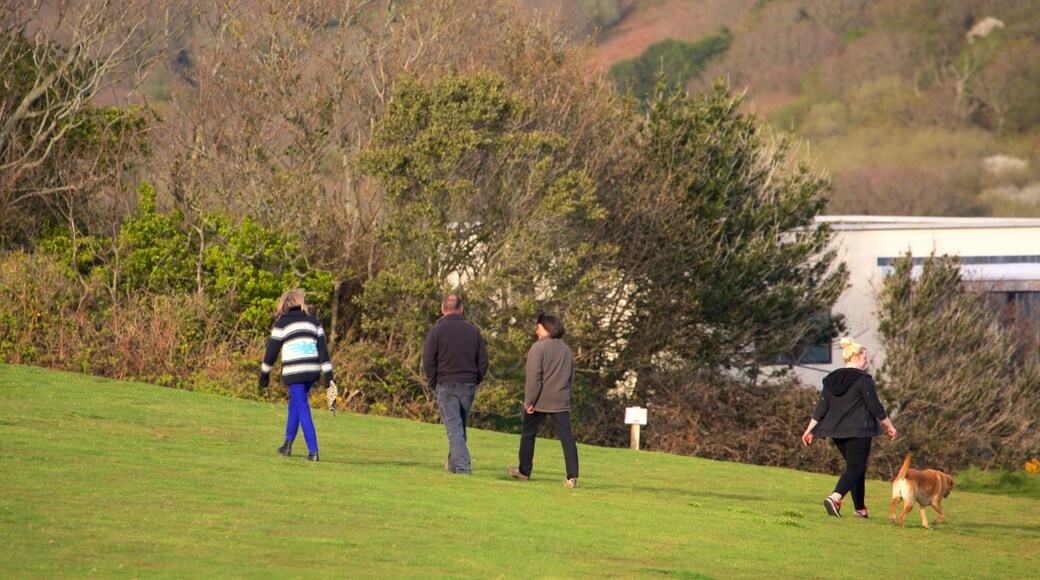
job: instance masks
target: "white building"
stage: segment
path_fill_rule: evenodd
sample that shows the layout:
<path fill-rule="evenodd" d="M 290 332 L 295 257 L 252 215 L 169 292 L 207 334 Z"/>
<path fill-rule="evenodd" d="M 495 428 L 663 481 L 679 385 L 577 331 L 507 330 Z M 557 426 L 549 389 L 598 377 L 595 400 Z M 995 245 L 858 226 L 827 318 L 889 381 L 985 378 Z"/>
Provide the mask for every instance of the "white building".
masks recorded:
<path fill-rule="evenodd" d="M 1040 219 L 908 217 L 894 216 L 819 216 L 816 223 L 829 223 L 834 233 L 832 244 L 837 250 L 839 259 L 848 266 L 850 286 L 834 306 L 834 312 L 845 315 L 848 334 L 867 347 L 873 369 L 879 368 L 884 356 L 877 328 L 876 299 L 882 280 L 891 270 L 891 262 L 910 251 L 916 262 L 933 254 L 959 256 L 963 278 L 969 283 L 987 291 L 1005 294 L 1008 301 L 1014 301 L 1030 309 L 1030 316 L 1040 316 Z M 843 365 L 837 341 L 829 347 L 809 349 L 803 363 L 795 367 L 795 372 L 807 384 L 819 385 L 823 374 Z"/>

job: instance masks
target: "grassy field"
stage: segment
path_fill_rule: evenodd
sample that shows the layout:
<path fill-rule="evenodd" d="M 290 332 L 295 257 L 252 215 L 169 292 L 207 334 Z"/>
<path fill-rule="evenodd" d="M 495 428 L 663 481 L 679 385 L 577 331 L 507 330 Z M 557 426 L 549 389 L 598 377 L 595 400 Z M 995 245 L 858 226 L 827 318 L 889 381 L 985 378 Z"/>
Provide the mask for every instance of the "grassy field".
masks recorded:
<path fill-rule="evenodd" d="M 286 410 L 279 406 L 16 366 L 0 365 L 0 572 L 1 577 L 450 577 L 850 577 L 881 576 L 1027 578 L 1040 570 L 1040 503 L 1036 499 L 955 492 L 946 500 L 947 522 L 931 532 L 922 529 L 914 511 L 905 530 L 887 523 L 888 485 L 880 481 L 867 482 L 871 520 L 827 517 L 820 503 L 835 477 L 644 452 L 580 446 L 582 488 L 565 489 L 562 455 L 556 441 L 539 441 L 532 481 L 514 482 L 504 472 L 516 460 L 517 436 L 471 430 L 474 477 L 444 474 L 446 443 L 442 427 L 392 419 L 315 411 L 323 462 L 277 456 Z"/>

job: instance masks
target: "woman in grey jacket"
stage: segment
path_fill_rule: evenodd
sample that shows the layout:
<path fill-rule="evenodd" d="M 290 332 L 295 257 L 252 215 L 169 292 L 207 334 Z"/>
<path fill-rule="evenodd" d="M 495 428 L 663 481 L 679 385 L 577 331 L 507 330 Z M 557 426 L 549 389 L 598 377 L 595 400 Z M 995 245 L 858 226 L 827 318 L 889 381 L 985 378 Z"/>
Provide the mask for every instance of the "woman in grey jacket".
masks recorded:
<path fill-rule="evenodd" d="M 834 492 L 824 499 L 824 505 L 830 515 L 840 517 L 841 499 L 851 491 L 855 509 L 854 517 L 867 517 L 867 509 L 865 505 L 865 479 L 872 438 L 882 434 L 881 425 L 885 427 L 891 440 L 895 439 L 896 431 L 877 395 L 875 385 L 871 375 L 863 370 L 867 364 L 866 348 L 850 338 L 843 338 L 840 343 L 845 367 L 832 372 L 823 379 L 823 389 L 810 421 L 802 437 L 803 445 L 808 446 L 812 441 L 814 434 L 820 437 L 831 437 L 846 463 L 846 469 L 836 484 Z"/>
<path fill-rule="evenodd" d="M 538 317 L 536 328 L 537 340 L 529 351 L 527 358 L 524 409 L 519 455 L 519 466 L 507 468 L 509 475 L 520 480 L 529 480 L 532 471 L 534 448 L 539 427 L 547 416 L 551 417 L 563 449 L 566 468 L 566 487 L 578 488 L 578 458 L 576 444 L 570 425 L 569 413 L 571 388 L 575 377 L 573 356 L 568 346 L 561 340 L 564 330 L 561 320 L 552 314 L 543 314 Z"/>

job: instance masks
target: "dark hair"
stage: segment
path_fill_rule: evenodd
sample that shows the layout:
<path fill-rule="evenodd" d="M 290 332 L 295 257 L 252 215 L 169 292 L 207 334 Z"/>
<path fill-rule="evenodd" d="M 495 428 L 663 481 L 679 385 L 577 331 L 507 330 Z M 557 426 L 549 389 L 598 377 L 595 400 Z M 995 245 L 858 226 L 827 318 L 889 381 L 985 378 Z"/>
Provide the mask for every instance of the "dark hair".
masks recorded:
<path fill-rule="evenodd" d="M 537 323 L 539 324 L 548 332 L 550 337 L 556 339 L 562 338 L 564 334 L 564 327 L 560 318 L 551 314 L 543 313 L 538 316 Z"/>
<path fill-rule="evenodd" d="M 442 312 L 447 312 L 458 313 L 463 307 L 463 301 L 460 295 L 454 294 L 449 294 L 443 298 L 441 306 Z"/>

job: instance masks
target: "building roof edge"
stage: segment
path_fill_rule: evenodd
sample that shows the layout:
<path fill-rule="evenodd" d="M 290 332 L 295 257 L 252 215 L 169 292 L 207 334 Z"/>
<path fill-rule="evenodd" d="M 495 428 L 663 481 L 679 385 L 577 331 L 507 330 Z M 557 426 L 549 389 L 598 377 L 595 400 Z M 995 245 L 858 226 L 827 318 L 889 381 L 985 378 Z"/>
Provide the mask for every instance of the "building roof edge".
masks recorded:
<path fill-rule="evenodd" d="M 814 221 L 818 225 L 826 223 L 835 231 L 850 230 L 928 229 L 969 229 L 992 228 L 1040 228 L 1040 218 L 969 217 L 892 216 L 862 215 L 823 215 L 816 217 Z"/>

